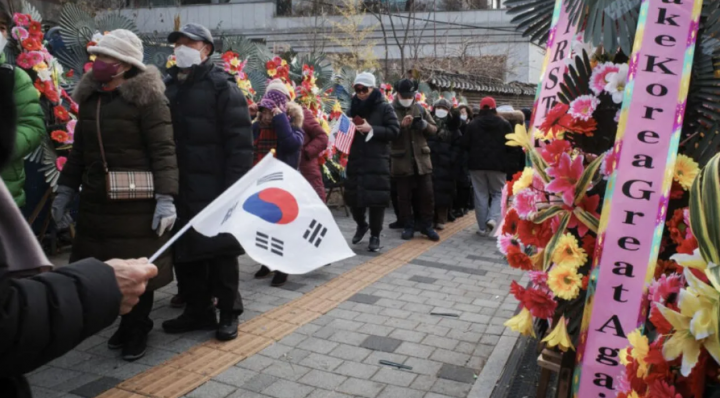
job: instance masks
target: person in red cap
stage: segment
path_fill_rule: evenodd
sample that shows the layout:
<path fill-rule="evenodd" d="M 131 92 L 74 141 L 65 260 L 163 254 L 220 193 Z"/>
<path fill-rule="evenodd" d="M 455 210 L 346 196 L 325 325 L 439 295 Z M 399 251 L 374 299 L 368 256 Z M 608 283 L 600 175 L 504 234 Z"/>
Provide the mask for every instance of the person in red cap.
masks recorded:
<path fill-rule="evenodd" d="M 505 135 L 512 132 L 512 127 L 506 120 L 497 115 L 496 102 L 492 97 L 486 97 L 481 100 L 479 114 L 467 127 L 462 139 L 463 143 L 462 147 L 468 152 L 468 167 L 474 192 L 475 210 L 479 229 L 477 233 L 485 237 L 496 228 L 501 212 L 502 189 L 506 181 L 506 175 L 507 149 Z"/>

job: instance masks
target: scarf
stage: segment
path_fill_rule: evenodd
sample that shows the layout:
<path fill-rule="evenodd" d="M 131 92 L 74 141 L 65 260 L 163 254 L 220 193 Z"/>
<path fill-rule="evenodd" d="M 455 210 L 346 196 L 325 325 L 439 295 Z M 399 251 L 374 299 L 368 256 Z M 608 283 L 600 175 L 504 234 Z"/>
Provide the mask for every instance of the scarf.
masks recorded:
<path fill-rule="evenodd" d="M 255 151 L 254 152 L 254 165 L 264 158 L 264 156 L 272 150 L 277 148 L 277 135 L 274 129 L 266 127 L 260 126 L 260 132 L 257 138 L 254 142 Z"/>
<path fill-rule="evenodd" d="M 367 99 L 363 101 L 358 98 L 357 95 L 353 96 L 351 103 L 350 117 L 358 116 L 362 118 L 367 119 L 375 108 L 375 106 L 382 94 L 379 89 L 374 89 L 373 91 Z"/>

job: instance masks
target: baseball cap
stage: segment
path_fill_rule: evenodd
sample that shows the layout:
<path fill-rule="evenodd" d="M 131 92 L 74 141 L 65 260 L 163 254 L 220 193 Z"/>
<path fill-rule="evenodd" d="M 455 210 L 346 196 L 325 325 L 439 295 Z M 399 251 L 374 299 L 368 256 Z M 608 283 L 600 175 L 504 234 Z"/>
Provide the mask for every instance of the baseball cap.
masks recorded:
<path fill-rule="evenodd" d="M 403 79 L 398 81 L 395 86 L 395 90 L 401 95 L 405 97 L 412 95 L 417 91 L 417 83 L 409 79 Z"/>
<path fill-rule="evenodd" d="M 485 108 L 492 109 L 496 109 L 496 102 L 493 98 L 488 96 L 483 98 L 480 103 L 480 109 L 487 109 Z"/>
<path fill-rule="evenodd" d="M 179 40 L 183 36 L 196 41 L 201 41 L 206 42 L 212 46 L 212 52 L 214 52 L 214 43 L 212 35 L 209 29 L 199 24 L 193 23 L 188 23 L 182 27 L 179 31 L 175 31 L 171 33 L 168 37 L 168 42 L 173 44 Z"/>

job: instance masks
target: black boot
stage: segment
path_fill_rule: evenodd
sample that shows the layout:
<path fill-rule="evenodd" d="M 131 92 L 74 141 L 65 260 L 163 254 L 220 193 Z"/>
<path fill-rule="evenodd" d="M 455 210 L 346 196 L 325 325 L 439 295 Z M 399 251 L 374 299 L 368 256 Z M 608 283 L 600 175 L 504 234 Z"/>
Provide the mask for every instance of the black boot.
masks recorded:
<path fill-rule="evenodd" d="M 127 361 L 134 361 L 144 356 L 147 348 L 147 340 L 149 331 L 142 328 L 133 328 L 128 333 L 128 338 L 126 343 L 122 348 L 122 358 Z"/>
<path fill-rule="evenodd" d="M 371 236 L 368 248 L 368 251 L 373 252 L 378 252 L 381 248 L 380 243 L 379 236 Z"/>
<path fill-rule="evenodd" d="M 210 307 L 203 311 L 197 312 L 186 309 L 178 318 L 163 322 L 162 326 L 165 332 L 169 334 L 177 334 L 200 330 L 212 330 L 217 328 L 217 320 L 214 308 Z"/>
<path fill-rule="evenodd" d="M 257 279 L 262 279 L 268 277 L 273 271 L 270 270 L 270 269 L 263 265 L 259 271 L 255 274 L 254 278 Z"/>
<path fill-rule="evenodd" d="M 128 331 L 124 328 L 122 324 L 117 330 L 110 338 L 108 341 L 108 349 L 115 350 L 123 348 L 126 343 L 128 339 Z"/>
<path fill-rule="evenodd" d="M 232 340 L 236 338 L 238 334 L 238 316 L 231 312 L 220 312 L 220 322 L 217 329 L 216 336 L 217 340 L 223 341 L 227 341 Z"/>
<path fill-rule="evenodd" d="M 369 229 L 369 225 L 365 225 L 363 226 L 358 226 L 355 234 L 353 238 L 352 237 L 352 242 L 353 244 L 357 244 L 362 240 Z"/>
<path fill-rule="evenodd" d="M 276 272 L 271 282 L 271 286 L 274 287 L 280 287 L 284 285 L 287 281 L 288 275 L 284 273 L 280 272 Z"/>
<path fill-rule="evenodd" d="M 431 227 L 427 227 L 421 231 L 422 234 L 426 236 L 432 241 L 436 242 L 440 240 L 440 237 L 435 230 Z"/>
<path fill-rule="evenodd" d="M 389 229 L 397 230 L 399 229 L 403 229 L 403 226 L 401 222 L 400 221 L 396 221 L 394 222 L 389 224 Z"/>
<path fill-rule="evenodd" d="M 404 240 L 409 240 L 413 239 L 415 231 L 415 228 L 413 227 L 406 227 L 403 232 L 401 238 Z"/>

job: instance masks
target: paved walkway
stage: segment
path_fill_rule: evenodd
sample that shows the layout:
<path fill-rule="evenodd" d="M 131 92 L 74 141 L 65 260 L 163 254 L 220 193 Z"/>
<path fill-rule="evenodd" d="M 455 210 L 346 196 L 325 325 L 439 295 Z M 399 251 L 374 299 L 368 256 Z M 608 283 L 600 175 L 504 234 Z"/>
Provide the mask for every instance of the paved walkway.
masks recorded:
<path fill-rule="evenodd" d="M 165 335 L 160 328 L 161 321 L 179 316 L 181 310 L 169 308 L 169 301 L 176 288 L 174 284 L 157 292 L 153 318 L 156 329 L 150 334 L 148 355 L 133 363 L 122 362 L 118 352 L 107 350 L 106 343 L 118 325 L 109 328 L 85 341 L 75 350 L 32 373 L 29 378 L 35 397 L 79 397 L 136 398 L 144 397 L 319 398 L 361 397 L 374 398 L 423 398 L 466 397 L 501 336 L 513 336 L 501 326 L 515 311 L 517 303 L 508 293 L 509 282 L 521 275 L 506 265 L 496 250 L 493 240 L 475 235 L 474 217 L 467 216 L 448 226 L 439 245 L 420 237 L 410 242 L 400 241 L 398 231 L 384 230 L 382 253 L 373 255 L 363 250 L 367 241 L 356 247 L 358 256 L 307 275 L 294 277 L 281 289 L 268 287 L 269 280 L 257 281 L 251 277 L 259 266 L 247 257 L 242 257 L 240 286 L 246 310 L 241 319 L 239 339 L 227 344 L 213 341 L 213 332 L 200 332 L 177 336 Z M 354 222 L 343 214 L 335 216 L 347 239 L 354 233 Z"/>

